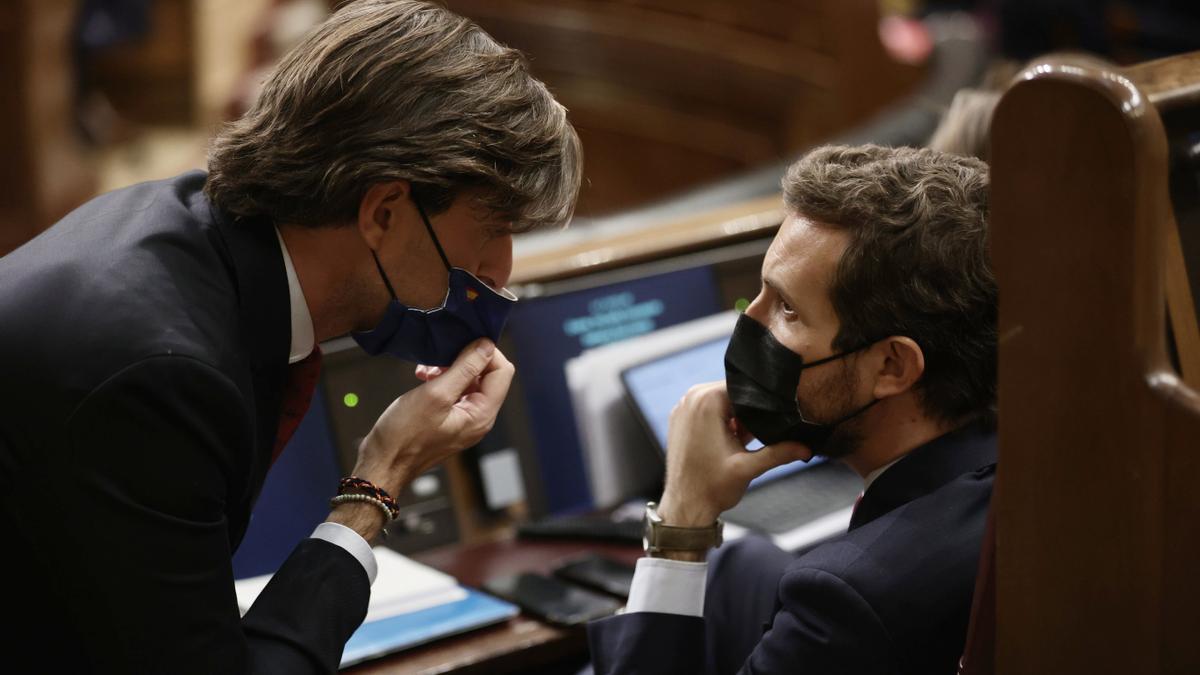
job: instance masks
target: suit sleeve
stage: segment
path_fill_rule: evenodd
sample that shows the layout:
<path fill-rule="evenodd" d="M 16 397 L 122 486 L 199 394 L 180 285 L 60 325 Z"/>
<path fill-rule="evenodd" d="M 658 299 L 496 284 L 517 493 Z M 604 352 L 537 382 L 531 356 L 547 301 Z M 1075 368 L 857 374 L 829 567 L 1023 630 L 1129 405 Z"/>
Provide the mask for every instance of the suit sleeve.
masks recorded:
<path fill-rule="evenodd" d="M 595 675 L 694 675 L 705 672 L 704 620 L 698 617 L 643 611 L 623 614 L 591 622 L 588 626 L 588 636 Z"/>
<path fill-rule="evenodd" d="M 771 624 L 739 672 L 748 675 L 771 673 L 809 673 L 825 675 L 883 675 L 892 671 L 891 642 L 886 630 L 870 605 L 840 577 L 823 570 L 808 568 L 800 568 L 787 571 L 780 584 L 781 607 L 774 616 Z"/>
<path fill-rule="evenodd" d="M 22 526 L 38 550 L 32 552 L 60 583 L 65 615 L 80 627 L 90 659 L 101 672 L 186 673 L 330 673 L 336 670 L 345 641 L 365 617 L 370 590 L 365 570 L 349 552 L 324 540 L 308 539 L 299 544 L 244 618 L 240 617 L 234 590 L 226 502 L 245 493 L 254 427 L 237 388 L 219 371 L 189 358 L 170 356 L 150 358 L 123 370 L 89 395 L 47 449 L 55 454 L 45 478 L 53 498 L 37 498 L 37 485 L 28 498 L 18 501 Z M 65 523 L 82 519 L 84 525 L 61 535 Z"/>
<path fill-rule="evenodd" d="M 879 675 L 890 672 L 891 646 L 886 631 L 868 603 L 839 577 L 818 569 L 802 568 L 789 571 L 780 583 L 781 605 L 763 636 L 737 672 L 747 675 L 787 674 L 840 675 Z M 596 675 L 717 673 L 717 666 L 706 659 L 704 619 L 642 612 L 612 617 L 589 624 L 589 638 Z"/>

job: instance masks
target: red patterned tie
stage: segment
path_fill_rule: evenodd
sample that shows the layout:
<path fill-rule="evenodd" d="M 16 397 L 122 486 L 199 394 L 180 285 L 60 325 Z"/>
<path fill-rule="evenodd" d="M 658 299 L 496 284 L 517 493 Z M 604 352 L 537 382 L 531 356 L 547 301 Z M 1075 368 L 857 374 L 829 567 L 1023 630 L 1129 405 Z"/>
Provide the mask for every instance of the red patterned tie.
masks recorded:
<path fill-rule="evenodd" d="M 852 508 L 850 522 L 852 523 L 854 522 L 854 518 L 861 503 L 865 495 L 865 491 L 859 494 L 856 498 L 855 502 Z"/>
<path fill-rule="evenodd" d="M 280 415 L 275 444 L 272 455 L 272 465 L 276 461 L 308 410 L 319 376 L 321 360 L 320 348 L 315 346 L 313 352 L 306 358 L 288 366 L 288 378 L 284 389 Z"/>

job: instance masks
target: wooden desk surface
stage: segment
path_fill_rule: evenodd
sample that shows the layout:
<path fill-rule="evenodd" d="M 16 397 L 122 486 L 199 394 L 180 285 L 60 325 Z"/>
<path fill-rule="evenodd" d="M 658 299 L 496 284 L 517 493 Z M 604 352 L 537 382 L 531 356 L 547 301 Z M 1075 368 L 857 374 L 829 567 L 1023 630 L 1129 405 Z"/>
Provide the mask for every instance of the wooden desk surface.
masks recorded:
<path fill-rule="evenodd" d="M 355 666 L 342 671 L 354 675 L 426 675 L 451 673 L 464 675 L 478 673 L 499 674 L 525 671 L 586 653 L 586 634 L 584 628 L 563 628 L 552 626 L 523 614 L 497 626 L 438 641 L 425 646 Z M 601 553 L 632 564 L 643 554 L 640 546 L 597 543 L 580 541 L 550 541 L 517 539 L 509 535 L 494 541 L 470 545 L 452 545 L 413 555 L 414 559 L 455 576 L 463 584 L 477 588 L 489 577 L 520 572 L 538 572 L 546 574 L 566 560 L 587 552 Z"/>

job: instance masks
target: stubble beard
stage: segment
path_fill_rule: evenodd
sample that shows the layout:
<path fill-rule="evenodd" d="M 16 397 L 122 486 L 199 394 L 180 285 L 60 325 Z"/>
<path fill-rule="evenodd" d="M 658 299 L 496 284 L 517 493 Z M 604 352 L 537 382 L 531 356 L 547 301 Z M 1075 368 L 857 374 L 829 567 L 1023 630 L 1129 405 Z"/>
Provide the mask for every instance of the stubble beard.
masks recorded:
<path fill-rule="evenodd" d="M 855 404 L 854 397 L 859 384 L 856 370 L 847 362 L 842 362 L 839 373 L 820 386 L 815 399 L 827 402 L 824 406 L 823 415 L 817 419 L 825 423 L 832 423 L 849 415 L 861 406 Z M 834 429 L 827 442 L 819 449 L 813 448 L 815 454 L 830 459 L 840 459 L 856 452 L 862 445 L 864 438 L 861 428 L 861 417 L 854 417 L 840 424 Z"/>

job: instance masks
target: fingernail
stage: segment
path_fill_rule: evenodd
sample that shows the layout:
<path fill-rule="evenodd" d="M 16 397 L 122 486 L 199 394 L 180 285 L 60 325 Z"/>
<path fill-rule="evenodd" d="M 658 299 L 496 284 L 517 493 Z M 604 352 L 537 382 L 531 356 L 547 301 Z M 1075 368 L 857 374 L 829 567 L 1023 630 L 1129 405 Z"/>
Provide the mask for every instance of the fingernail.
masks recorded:
<path fill-rule="evenodd" d="M 483 339 L 477 347 L 477 352 L 484 357 L 490 358 L 495 349 L 495 345 L 489 340 Z"/>

